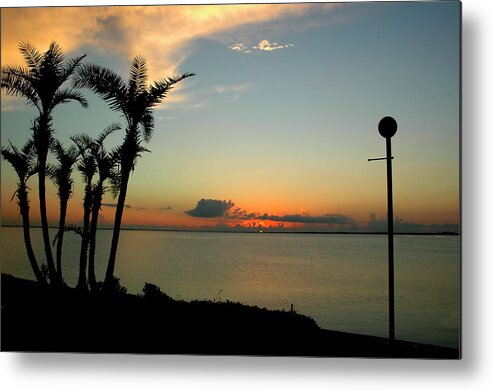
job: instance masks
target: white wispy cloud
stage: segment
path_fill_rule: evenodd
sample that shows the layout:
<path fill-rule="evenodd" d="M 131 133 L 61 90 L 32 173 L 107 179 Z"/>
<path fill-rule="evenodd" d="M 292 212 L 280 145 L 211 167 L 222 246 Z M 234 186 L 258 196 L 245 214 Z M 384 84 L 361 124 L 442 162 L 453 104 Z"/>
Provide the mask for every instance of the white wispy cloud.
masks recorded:
<path fill-rule="evenodd" d="M 218 85 L 195 91 L 186 95 L 186 99 L 179 99 L 175 102 L 171 103 L 180 103 L 180 108 L 197 109 L 201 109 L 209 106 L 210 103 L 209 99 L 211 95 L 216 95 L 221 96 L 232 101 L 238 101 L 243 93 L 251 89 L 253 85 L 248 83 L 244 83 L 242 84 Z M 185 96 L 182 95 L 177 95 L 181 98 Z"/>
<path fill-rule="evenodd" d="M 227 46 L 231 49 L 231 50 L 236 52 L 251 53 L 251 50 L 243 43 L 238 43 Z"/>
<path fill-rule="evenodd" d="M 224 94 L 227 93 L 235 93 L 242 92 L 248 90 L 251 86 L 248 84 L 239 84 L 235 85 L 222 85 L 213 87 L 211 90 L 205 92 L 208 93 Z"/>
<path fill-rule="evenodd" d="M 255 46 L 252 48 L 262 51 L 272 51 L 280 49 L 286 49 L 284 48 L 294 47 L 294 45 L 292 44 L 279 44 L 276 42 L 272 43 L 265 39 L 263 39 Z"/>
<path fill-rule="evenodd" d="M 251 53 L 255 50 L 260 51 L 271 51 L 290 48 L 295 46 L 292 44 L 280 44 L 276 42 L 271 42 L 266 39 L 261 39 L 258 44 L 252 46 L 248 46 L 244 43 L 237 43 L 229 45 L 228 48 L 233 51 L 243 53 Z"/>

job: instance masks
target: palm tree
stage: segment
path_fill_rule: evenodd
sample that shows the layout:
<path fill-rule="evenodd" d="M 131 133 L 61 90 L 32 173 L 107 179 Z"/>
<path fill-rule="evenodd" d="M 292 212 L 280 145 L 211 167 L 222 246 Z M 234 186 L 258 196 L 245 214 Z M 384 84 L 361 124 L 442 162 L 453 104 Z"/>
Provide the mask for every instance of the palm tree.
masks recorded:
<path fill-rule="evenodd" d="M 34 162 L 35 157 L 33 151 L 33 144 L 31 139 L 20 150 L 10 143 L 10 147 L 1 147 L 1 153 L 3 158 L 9 162 L 17 173 L 19 180 L 16 190 L 12 198 L 17 195 L 17 201 L 21 216 L 22 216 L 24 240 L 28 258 L 36 279 L 41 283 L 45 283 L 46 281 L 40 270 L 31 244 L 30 231 L 29 205 L 27 180 L 36 172 L 36 168 Z"/>
<path fill-rule="evenodd" d="M 87 280 L 86 276 L 87 262 L 87 254 L 89 243 L 89 232 L 90 218 L 93 199 L 92 188 L 92 181 L 97 169 L 97 164 L 89 148 L 94 141 L 87 135 L 82 134 L 71 137 L 71 139 L 79 149 L 80 158 L 77 167 L 78 171 L 82 174 L 83 181 L 85 186 L 83 205 L 83 226 L 81 234 L 81 247 L 79 261 L 79 273 L 77 287 L 84 290 L 87 290 Z"/>
<path fill-rule="evenodd" d="M 1 88 L 5 90 L 8 95 L 23 97 L 39 111 L 33 131 L 33 137 L 34 147 L 37 157 L 40 212 L 44 246 L 46 254 L 47 265 L 52 282 L 57 282 L 57 275 L 50 245 L 46 205 L 46 162 L 53 135 L 52 122 L 52 112 L 58 105 L 72 101 L 78 101 L 83 107 L 87 107 L 87 101 L 78 91 L 62 87 L 72 76 L 85 56 L 79 56 L 65 61 L 63 53 L 60 47 L 56 42 L 52 42 L 46 52 L 41 53 L 29 43 L 20 42 L 19 49 L 28 67 L 9 65 L 1 67 Z"/>
<path fill-rule="evenodd" d="M 89 265 L 88 269 L 89 279 L 89 285 L 92 291 L 97 289 L 97 283 L 95 273 L 95 261 L 96 235 L 99 213 L 102 201 L 102 197 L 106 189 L 104 183 L 109 178 L 113 178 L 115 161 L 114 153 L 108 153 L 104 148 L 104 140 L 112 133 L 120 128 L 119 124 L 112 124 L 102 131 L 98 138 L 94 140 L 87 135 L 79 135 L 72 138 L 81 151 L 82 155 L 82 159 L 78 166 L 83 175 L 86 185 L 84 207 L 84 225 L 82 233 L 82 239 L 78 286 L 82 288 L 87 286 L 87 282 L 85 278 L 85 272 L 87 264 L 87 248 L 90 243 L 89 256 Z M 98 182 L 92 186 L 92 179 L 97 170 L 99 175 Z"/>
<path fill-rule="evenodd" d="M 73 145 L 66 149 L 62 145 L 60 142 L 56 141 L 52 148 L 59 163 L 55 166 L 47 166 L 47 172 L 57 189 L 57 195 L 60 202 L 59 225 L 58 232 L 55 239 L 57 241 L 56 258 L 57 277 L 59 282 L 63 282 L 61 258 L 62 260 L 62 249 L 65 229 L 65 225 L 68 202 L 73 193 L 73 184 L 72 173 L 74 164 L 77 162 L 79 155 L 77 148 Z"/>
<path fill-rule="evenodd" d="M 104 133 L 94 142 L 92 152 L 97 162 L 98 172 L 98 181 L 93 190 L 93 201 L 91 219 L 90 238 L 89 261 L 89 283 L 91 290 L 96 290 L 98 286 L 95 275 L 95 260 L 96 240 L 99 212 L 101 208 L 103 196 L 107 189 L 105 183 L 108 179 L 112 182 L 115 195 L 118 191 L 119 185 L 119 172 L 115 166 L 118 156 L 117 150 L 107 152 L 103 145 L 103 141 L 106 136 Z"/>
<path fill-rule="evenodd" d="M 132 62 L 129 80 L 126 84 L 119 75 L 107 68 L 92 64 L 82 65 L 78 71 L 75 79 L 74 86 L 80 88 L 87 88 L 99 95 L 107 102 L 112 110 L 121 113 L 125 119 L 127 124 L 123 142 L 120 147 L 119 159 L 118 163 L 120 171 L 120 189 L 115 214 L 113 234 L 109 259 L 104 282 L 106 287 L 110 287 L 114 279 L 114 269 L 121 225 L 130 174 L 134 170 L 137 159 L 142 148 L 142 143 L 150 141 L 154 128 L 152 109 L 157 105 L 162 102 L 174 85 L 184 79 L 194 75 L 190 73 L 162 79 L 148 85 L 148 74 L 146 60 L 141 56 L 136 56 Z"/>

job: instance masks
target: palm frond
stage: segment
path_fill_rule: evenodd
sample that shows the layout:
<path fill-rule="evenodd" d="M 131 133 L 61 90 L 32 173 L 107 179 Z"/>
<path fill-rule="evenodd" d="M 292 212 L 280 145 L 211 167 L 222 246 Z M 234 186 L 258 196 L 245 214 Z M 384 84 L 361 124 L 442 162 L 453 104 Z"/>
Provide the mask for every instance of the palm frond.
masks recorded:
<path fill-rule="evenodd" d="M 45 170 L 48 177 L 54 181 L 57 180 L 57 167 L 54 165 L 50 163 L 47 163 L 46 166 Z"/>
<path fill-rule="evenodd" d="M 4 89 L 7 94 L 11 96 L 20 96 L 27 99 L 28 103 L 33 104 L 40 112 L 41 110 L 39 95 L 33 83 L 32 77 L 27 69 L 22 67 L 9 65 L 1 68 L 1 88 Z"/>
<path fill-rule="evenodd" d="M 128 90 L 131 97 L 144 93 L 147 89 L 148 70 L 146 60 L 143 56 L 139 55 L 133 59 L 131 66 Z"/>
<path fill-rule="evenodd" d="M 35 155 L 34 148 L 34 142 L 32 138 L 29 138 L 28 140 L 21 149 L 22 153 L 27 156 L 31 156 Z"/>
<path fill-rule="evenodd" d="M 75 162 L 79 156 L 80 153 L 76 145 L 71 145 L 66 149 L 61 142 L 55 139 L 52 145 L 52 150 L 60 164 L 61 165 L 67 167 L 71 167 Z"/>
<path fill-rule="evenodd" d="M 77 166 L 77 170 L 81 173 L 85 183 L 89 183 L 91 178 L 96 174 L 97 168 L 96 162 L 92 155 L 88 155 L 90 156 L 85 156 L 78 162 Z"/>
<path fill-rule="evenodd" d="M 49 48 L 44 54 L 44 60 L 42 64 L 43 65 L 44 65 L 49 63 L 52 67 L 54 69 L 60 70 L 60 67 L 64 60 L 64 57 L 63 52 L 60 46 L 56 41 L 52 41 L 50 44 Z"/>
<path fill-rule="evenodd" d="M 18 193 L 18 189 L 16 189 L 13 193 L 10 199 L 10 202 L 12 202 L 14 198 L 15 198 Z"/>
<path fill-rule="evenodd" d="M 85 108 L 89 107 L 86 99 L 80 92 L 70 89 L 62 89 L 56 91 L 53 97 L 51 105 L 51 110 L 59 104 L 66 103 L 72 101 L 77 101 Z"/>
<path fill-rule="evenodd" d="M 62 77 L 65 81 L 74 74 L 77 69 L 81 64 L 82 60 L 86 57 L 85 53 L 84 55 L 75 57 L 75 58 L 70 59 L 63 65 L 62 70 Z"/>
<path fill-rule="evenodd" d="M 85 134 L 77 134 L 69 137 L 72 142 L 78 147 L 81 152 L 86 150 L 93 141 L 93 140 L 89 135 Z"/>
<path fill-rule="evenodd" d="M 150 86 L 148 96 L 148 107 L 152 107 L 160 103 L 166 96 L 170 89 L 172 89 L 174 85 L 183 80 L 189 77 L 195 76 L 195 73 L 186 73 L 180 76 L 175 76 L 161 79 L 155 82 Z"/>
<path fill-rule="evenodd" d="M 16 157 L 15 158 L 20 160 L 24 160 L 18 147 L 17 147 L 9 140 L 10 149 L 12 150 L 12 155 Z"/>
<path fill-rule="evenodd" d="M 50 148 L 51 152 L 55 154 L 56 158 L 59 160 L 63 158 L 64 152 L 63 146 L 59 140 L 55 139 L 54 139 L 52 143 L 50 144 Z"/>
<path fill-rule="evenodd" d="M 35 72 L 39 69 L 42 63 L 43 59 L 43 55 L 31 44 L 22 40 L 19 44 L 19 49 L 23 57 L 32 71 Z"/>
<path fill-rule="evenodd" d="M 30 178 L 32 176 L 38 173 L 39 171 L 39 166 L 37 164 L 33 163 L 30 167 L 27 173 L 26 180 Z"/>
<path fill-rule="evenodd" d="M 52 109 L 52 100 L 55 93 L 65 81 L 62 77 L 63 75 L 63 65 L 64 57 L 60 46 L 56 42 L 52 42 L 48 50 L 43 54 L 43 58 L 39 68 L 39 73 L 36 78 L 38 82 L 36 87 L 44 108 L 48 111 Z"/>
<path fill-rule="evenodd" d="M 136 148 L 134 157 L 135 155 L 134 161 L 132 167 L 132 172 L 135 168 L 135 166 L 138 158 L 141 158 L 143 153 L 148 153 L 152 152 L 148 149 L 144 147 L 139 143 Z"/>
<path fill-rule="evenodd" d="M 102 145 L 105 139 L 114 132 L 121 129 L 121 127 L 119 123 L 115 123 L 108 125 L 101 133 L 94 142 L 98 144 Z"/>
<path fill-rule="evenodd" d="M 41 114 L 49 116 L 56 105 L 73 100 L 80 102 L 85 107 L 87 107 L 87 101 L 80 93 L 69 89 L 61 89 L 62 86 L 80 65 L 85 56 L 79 56 L 69 60 L 64 64 L 64 56 L 60 45 L 56 42 L 52 42 L 46 52 L 40 53 L 32 44 L 22 41 L 19 45 L 19 49 L 23 57 L 27 64 L 27 67 L 21 67 L 12 65 L 2 67 L 1 82 L 1 87 L 5 90 L 7 94 L 14 96 L 20 96 L 26 98 L 28 102 L 36 107 Z"/>
<path fill-rule="evenodd" d="M 75 145 L 70 145 L 66 150 L 66 154 L 69 161 L 72 162 L 72 166 L 73 165 L 80 155 L 80 153 L 78 149 Z"/>
<path fill-rule="evenodd" d="M 2 146 L 1 149 L 1 153 L 4 159 L 10 163 L 13 167 L 15 163 L 16 165 L 17 159 L 17 155 L 15 152 L 15 151 L 16 150 L 12 151 L 7 147 Z"/>
<path fill-rule="evenodd" d="M 31 173 L 33 166 L 33 159 L 28 155 L 23 152 L 25 146 L 20 149 L 14 145 L 9 141 L 9 147 L 1 146 L 1 154 L 4 159 L 9 162 L 16 172 L 18 177 L 21 184 L 25 184 L 26 180 L 33 174 Z"/>
<path fill-rule="evenodd" d="M 113 171 L 112 171 L 114 167 L 116 162 L 113 156 L 110 154 L 104 152 L 97 158 L 99 177 L 99 181 L 102 183 L 113 175 Z"/>
<path fill-rule="evenodd" d="M 146 143 L 150 142 L 154 129 L 154 119 L 151 111 L 147 110 L 142 119 L 141 124 L 143 128 L 143 138 Z"/>
<path fill-rule="evenodd" d="M 127 88 L 121 77 L 110 69 L 94 64 L 81 64 L 77 71 L 76 75 L 73 80 L 73 86 L 77 88 L 87 88 L 91 91 L 101 96 L 101 98 L 108 102 L 109 105 L 112 110 L 124 112 L 125 103 L 127 99 Z"/>
<path fill-rule="evenodd" d="M 111 174 L 109 180 L 110 184 L 109 189 L 112 196 L 115 200 L 117 198 L 121 187 L 121 171 L 115 168 L 111 171 Z"/>
<path fill-rule="evenodd" d="M 52 146 L 52 148 L 58 162 L 56 166 L 51 165 L 47 166 L 46 172 L 57 188 L 58 192 L 57 192 L 59 199 L 69 199 L 73 192 L 73 182 L 72 175 L 73 167 L 79 156 L 78 148 L 74 145 L 72 145 L 66 149 L 63 146 L 58 140 L 55 140 Z"/>
<path fill-rule="evenodd" d="M 95 159 L 91 152 L 91 147 L 94 143 L 94 141 L 89 135 L 85 134 L 78 134 L 70 137 L 71 141 L 75 144 L 78 149 L 81 158 L 78 162 L 76 166 L 78 170 L 82 175 L 85 184 L 89 185 L 91 181 L 97 170 L 97 167 Z"/>
<path fill-rule="evenodd" d="M 70 225 L 65 225 L 63 229 L 63 232 L 74 232 L 74 233 L 79 235 L 79 236 L 83 237 L 83 228 L 78 226 L 74 224 L 68 224 Z M 52 242 L 52 244 L 53 248 L 55 246 L 57 241 L 59 238 L 61 232 L 59 231 L 58 230 Z"/>

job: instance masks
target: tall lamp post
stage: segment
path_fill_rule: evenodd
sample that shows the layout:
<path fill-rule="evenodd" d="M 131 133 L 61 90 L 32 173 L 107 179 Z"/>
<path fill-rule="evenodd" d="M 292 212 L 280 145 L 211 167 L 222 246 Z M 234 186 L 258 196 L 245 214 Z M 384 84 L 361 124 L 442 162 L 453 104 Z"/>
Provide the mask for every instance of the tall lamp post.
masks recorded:
<path fill-rule="evenodd" d="M 378 158 L 368 159 L 368 161 L 381 160 L 386 160 L 387 166 L 387 202 L 388 236 L 388 276 L 389 282 L 388 286 L 389 290 L 389 338 L 390 342 L 394 342 L 395 338 L 394 286 L 394 240 L 393 217 L 393 203 L 392 180 L 392 164 L 391 139 L 395 134 L 397 130 L 397 123 L 394 118 L 387 116 L 380 120 L 378 126 L 378 130 L 381 136 L 385 138 L 386 142 L 386 157 L 382 158 Z"/>

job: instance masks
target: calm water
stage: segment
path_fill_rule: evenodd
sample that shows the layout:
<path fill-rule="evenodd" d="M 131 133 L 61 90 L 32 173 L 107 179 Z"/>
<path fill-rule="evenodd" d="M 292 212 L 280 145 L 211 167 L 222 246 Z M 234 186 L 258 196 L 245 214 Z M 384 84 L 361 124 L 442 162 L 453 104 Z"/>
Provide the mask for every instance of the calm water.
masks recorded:
<path fill-rule="evenodd" d="M 139 231 L 122 231 L 115 273 L 130 292 L 139 293 L 146 281 L 160 286 L 164 292 L 177 299 L 231 300 L 273 309 L 289 309 L 292 303 L 297 312 L 313 317 L 322 328 L 382 336 L 387 336 L 387 247 L 386 236 L 374 235 L 319 235 L 214 233 Z M 452 347 L 459 346 L 460 303 L 460 244 L 458 236 L 397 236 L 395 240 L 396 338 Z M 2 272 L 33 279 L 23 244 L 22 229 L 1 227 Z M 75 285 L 77 280 L 80 237 L 67 232 L 64 244 L 64 278 L 69 285 Z M 99 231 L 98 235 L 97 276 L 103 280 L 112 231 Z M 38 259 L 43 259 L 41 229 L 31 229 L 33 242 Z"/>

